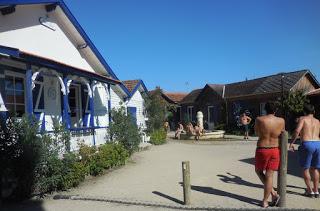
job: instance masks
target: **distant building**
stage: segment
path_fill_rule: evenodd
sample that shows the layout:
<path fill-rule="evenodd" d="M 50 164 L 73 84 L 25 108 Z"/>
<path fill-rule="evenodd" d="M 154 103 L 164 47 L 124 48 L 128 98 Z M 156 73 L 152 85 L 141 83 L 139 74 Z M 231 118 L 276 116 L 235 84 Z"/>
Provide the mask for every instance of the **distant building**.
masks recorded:
<path fill-rule="evenodd" d="M 227 84 L 206 84 L 204 88 L 191 91 L 186 97 L 180 101 L 181 111 L 181 117 L 185 122 L 190 121 L 196 121 L 196 112 L 201 110 L 204 115 L 204 120 L 207 124 L 209 129 L 213 129 L 222 124 L 226 124 L 230 126 L 238 124 L 238 118 L 241 112 L 245 111 L 254 117 L 266 114 L 264 107 L 266 102 L 271 100 L 276 101 L 281 99 L 282 93 L 286 95 L 291 92 L 301 90 L 308 94 L 309 91 L 309 96 L 319 112 L 319 91 L 314 91 L 320 87 L 318 82 L 312 73 L 308 70 L 301 70 L 299 71 L 282 73 L 240 82 Z"/>

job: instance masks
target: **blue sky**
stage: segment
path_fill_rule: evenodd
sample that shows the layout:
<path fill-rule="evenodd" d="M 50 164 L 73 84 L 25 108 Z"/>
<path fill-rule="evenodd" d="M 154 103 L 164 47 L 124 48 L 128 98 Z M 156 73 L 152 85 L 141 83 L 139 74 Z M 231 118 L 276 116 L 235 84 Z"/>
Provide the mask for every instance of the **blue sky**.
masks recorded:
<path fill-rule="evenodd" d="M 142 79 L 149 90 L 153 89 L 158 85 L 166 91 L 174 91 L 187 92 L 193 89 L 202 87 L 207 83 L 230 83 L 278 73 L 285 71 L 293 71 L 303 69 L 310 69 L 320 82 L 320 0 L 314 0 L 153 0 L 92 0 L 88 1 L 70 0 L 64 0 L 68 6 L 113 70 L 121 80 L 134 79 Z"/>

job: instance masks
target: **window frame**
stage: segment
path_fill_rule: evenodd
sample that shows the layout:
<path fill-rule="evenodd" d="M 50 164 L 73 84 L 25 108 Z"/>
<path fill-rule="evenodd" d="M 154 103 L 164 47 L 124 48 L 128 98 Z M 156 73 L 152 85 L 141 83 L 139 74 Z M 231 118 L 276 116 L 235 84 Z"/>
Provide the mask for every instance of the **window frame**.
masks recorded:
<path fill-rule="evenodd" d="M 209 124 L 210 123 L 214 123 L 214 116 L 212 120 L 210 118 L 210 113 L 211 115 L 210 111 L 211 107 L 213 110 L 215 106 L 211 105 L 209 106 L 208 107 L 208 114 L 207 112 L 208 116 L 208 120 L 207 118 Z"/>
<path fill-rule="evenodd" d="M 26 114 L 27 110 L 27 104 L 26 106 L 27 101 L 26 96 L 26 78 L 25 74 L 13 71 L 7 70 L 5 70 L 4 73 L 4 81 L 6 81 L 6 77 L 9 76 L 14 78 L 14 92 L 15 94 L 15 78 L 19 78 L 23 80 L 23 92 L 24 104 L 17 104 L 19 105 L 23 105 L 24 107 L 24 114 Z M 16 95 L 14 94 L 14 103 L 9 103 L 10 105 L 14 105 L 14 111 L 12 112 L 16 113 L 16 105 L 17 105 L 15 101 L 16 101 Z M 4 102 L 5 105 L 9 112 L 10 112 L 7 105 L 9 104 L 6 102 Z M 7 90 L 5 86 L 5 88 L 5 99 L 6 97 L 6 92 Z M 21 118 L 19 115 L 17 118 Z"/>
<path fill-rule="evenodd" d="M 193 118 L 193 112 L 194 106 L 187 106 L 187 114 L 189 121 L 193 122 L 191 121 L 195 120 Z M 190 115 L 189 109 L 191 109 L 191 113 Z"/>

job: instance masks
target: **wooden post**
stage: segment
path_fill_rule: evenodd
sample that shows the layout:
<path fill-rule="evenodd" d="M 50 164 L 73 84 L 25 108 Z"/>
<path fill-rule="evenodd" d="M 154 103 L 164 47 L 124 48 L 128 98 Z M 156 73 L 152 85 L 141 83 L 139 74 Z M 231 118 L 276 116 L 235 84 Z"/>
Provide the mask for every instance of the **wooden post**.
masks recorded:
<path fill-rule="evenodd" d="M 278 176 L 277 189 L 278 193 L 280 196 L 279 207 L 286 207 L 286 196 L 287 176 L 287 168 L 288 152 L 287 148 L 288 142 L 288 133 L 289 132 L 285 131 L 281 133 L 280 151 L 281 155 L 279 171 L 278 172 Z"/>
<path fill-rule="evenodd" d="M 183 161 L 182 164 L 183 183 L 183 188 L 184 200 L 184 204 L 186 205 L 190 205 L 190 188 L 191 190 L 190 181 L 190 162 L 188 161 Z"/>

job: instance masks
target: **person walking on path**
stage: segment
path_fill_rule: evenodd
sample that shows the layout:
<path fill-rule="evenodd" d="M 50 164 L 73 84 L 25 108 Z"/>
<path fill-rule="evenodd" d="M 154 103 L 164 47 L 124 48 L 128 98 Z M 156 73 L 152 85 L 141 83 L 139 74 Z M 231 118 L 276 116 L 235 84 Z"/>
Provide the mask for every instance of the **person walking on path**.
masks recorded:
<path fill-rule="evenodd" d="M 240 121 L 243 126 L 245 132 L 244 133 L 244 139 L 248 140 L 249 138 L 249 125 L 252 119 L 248 116 L 247 116 L 245 112 L 242 115 L 241 113 L 240 120 Z"/>
<path fill-rule="evenodd" d="M 299 152 L 299 163 L 303 170 L 302 174 L 307 188 L 305 195 L 309 197 L 314 197 L 319 198 L 319 193 L 318 189 L 319 181 L 320 157 L 320 140 L 319 136 L 320 130 L 320 123 L 318 119 L 314 118 L 314 107 L 307 103 L 304 107 L 304 111 L 305 115 L 299 118 L 297 127 L 294 133 L 292 142 L 289 146 L 290 150 L 294 151 L 294 143 L 299 135 L 300 134 L 301 145 L 300 145 L 298 150 Z M 312 175 L 313 181 L 313 190 L 311 187 L 311 177 Z M 311 172 L 311 176 L 310 177 L 310 172 Z"/>
<path fill-rule="evenodd" d="M 285 130 L 285 123 L 284 119 L 275 116 L 276 106 L 274 102 L 268 102 L 265 106 L 265 110 L 267 111 L 267 115 L 258 117 L 256 119 L 255 128 L 255 132 L 259 138 L 257 145 L 255 157 L 255 170 L 259 178 L 264 186 L 264 193 L 262 202 L 261 207 L 265 208 L 269 206 L 268 199 L 271 194 L 272 200 L 270 206 L 275 206 L 278 204 L 280 197 L 274 189 L 273 186 L 273 177 L 274 171 L 278 171 L 280 160 L 279 139 L 281 132 Z"/>

